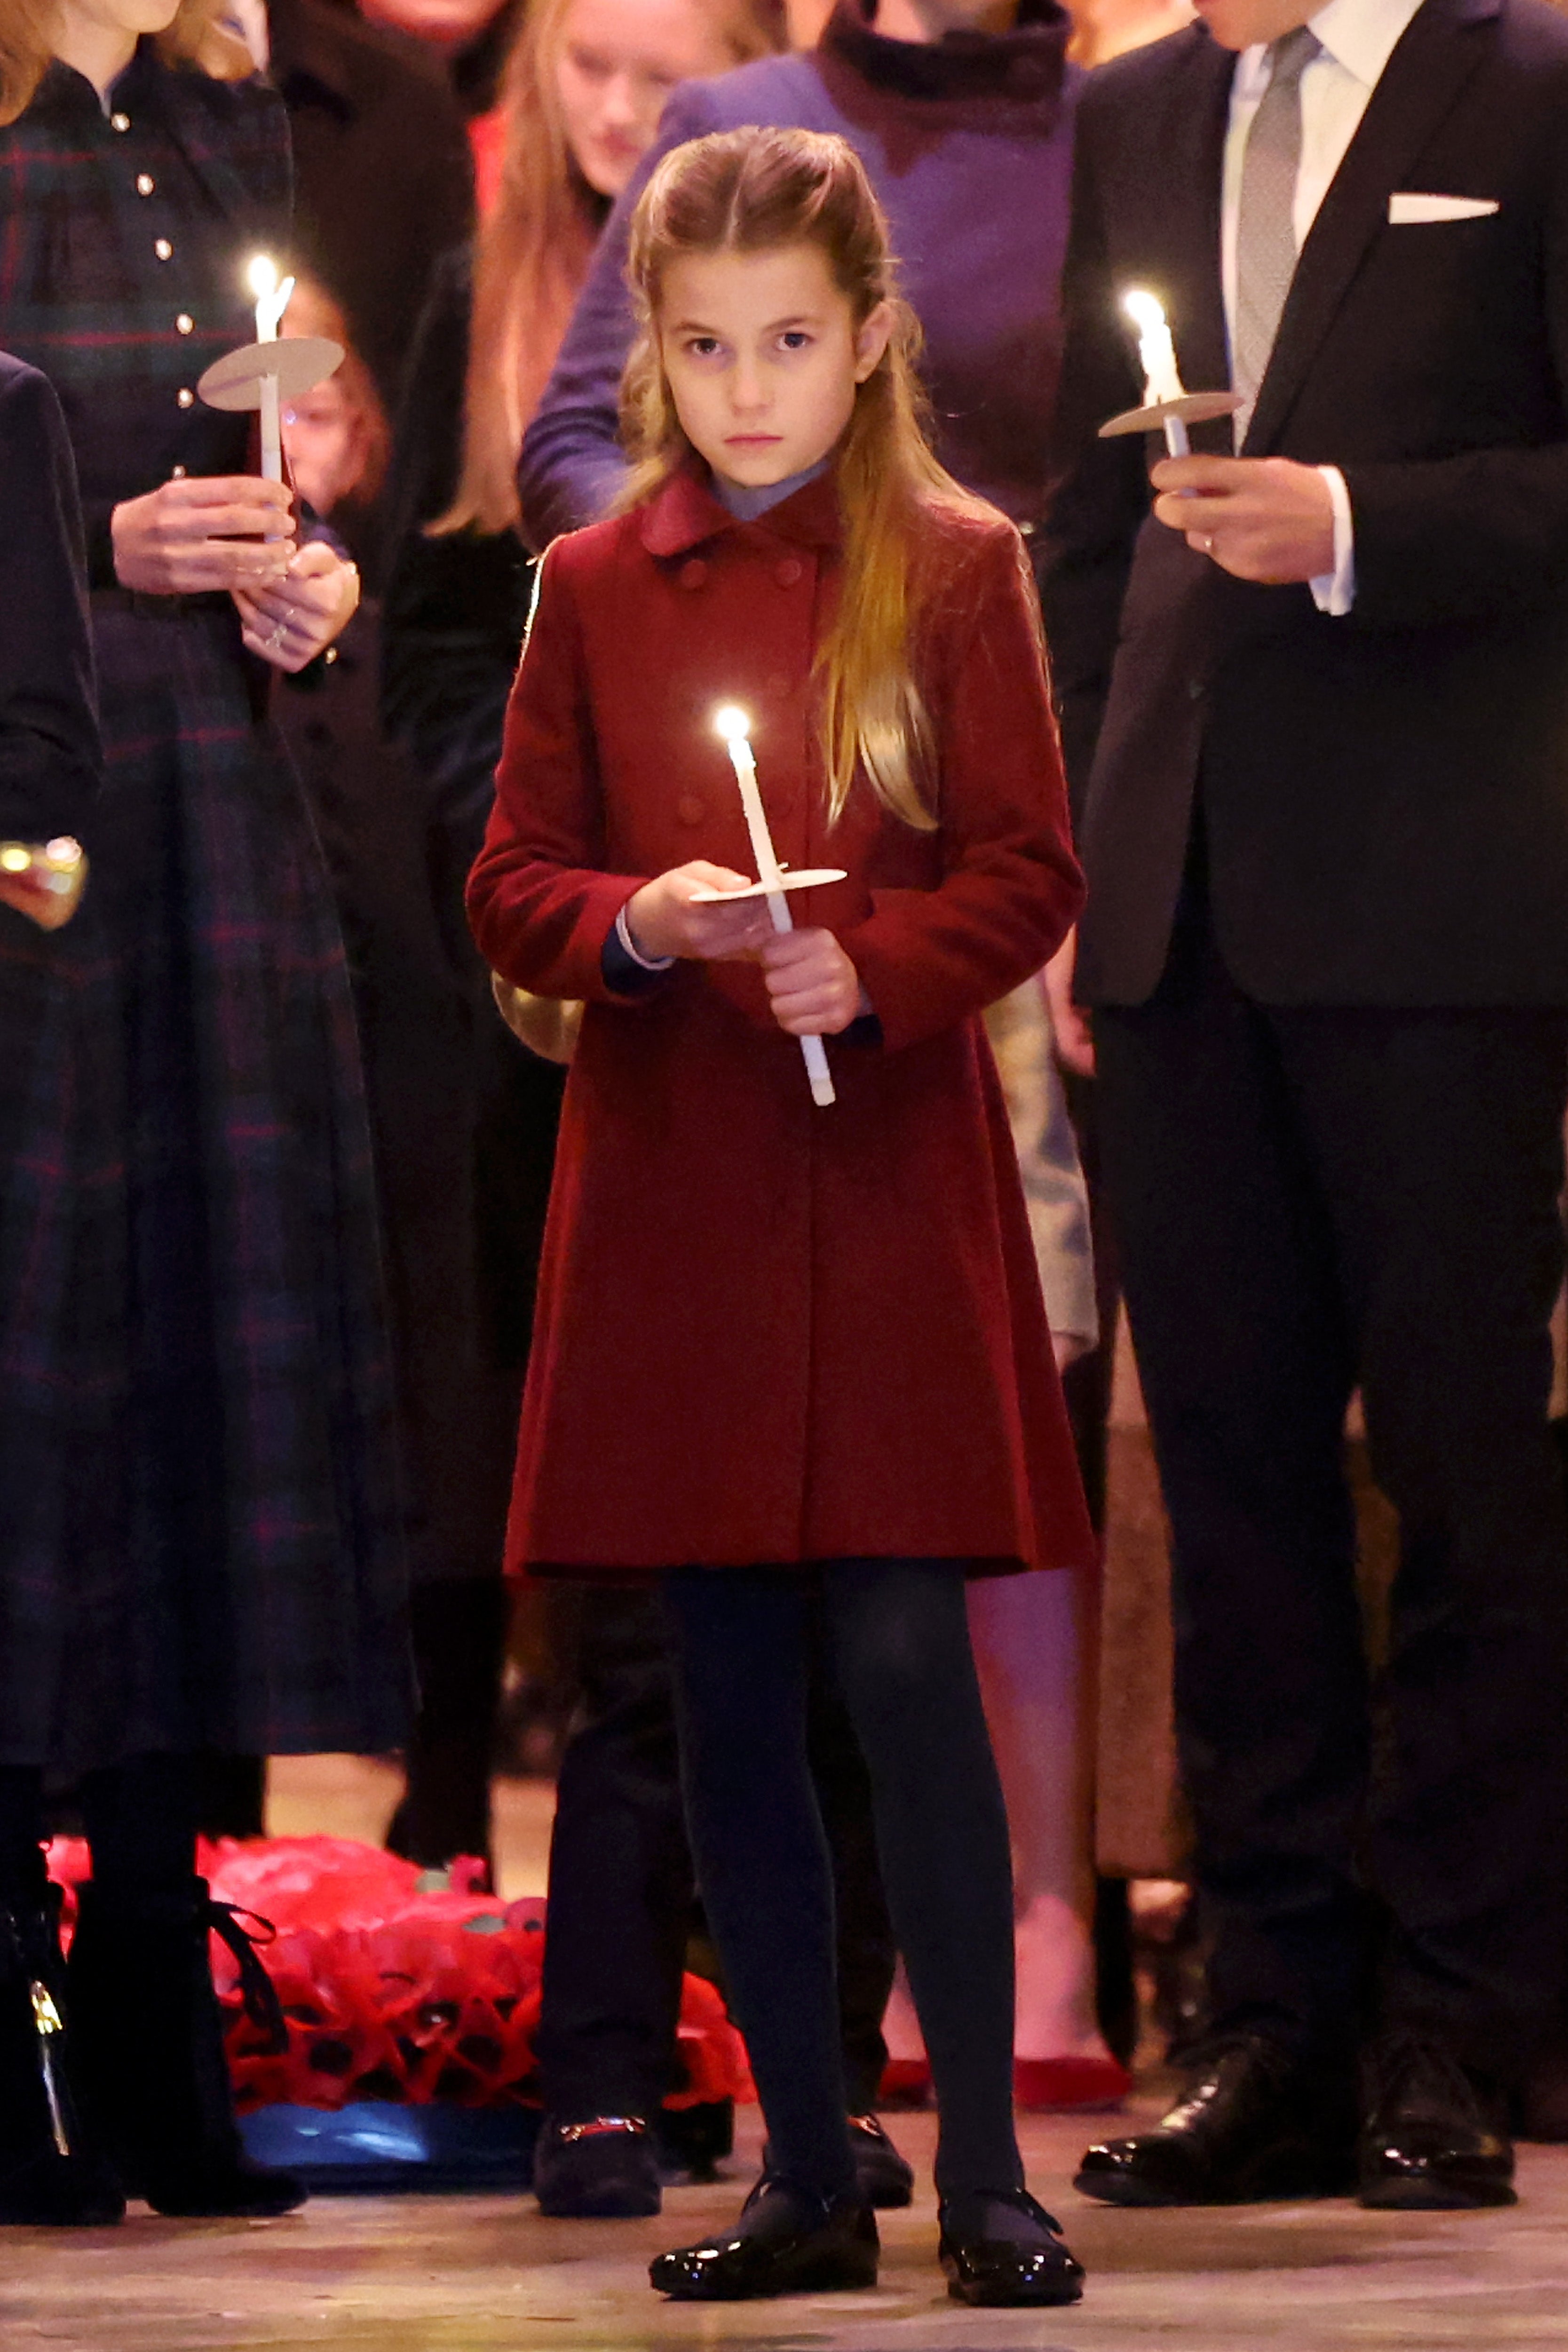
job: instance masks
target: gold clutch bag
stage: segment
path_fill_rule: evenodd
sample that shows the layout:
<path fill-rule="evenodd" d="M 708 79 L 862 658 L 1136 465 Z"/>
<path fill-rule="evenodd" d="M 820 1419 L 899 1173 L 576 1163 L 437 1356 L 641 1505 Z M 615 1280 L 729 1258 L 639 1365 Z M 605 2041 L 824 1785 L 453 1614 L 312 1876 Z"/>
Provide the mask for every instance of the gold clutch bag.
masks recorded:
<path fill-rule="evenodd" d="M 564 1066 L 571 1061 L 584 1007 L 580 1001 L 554 999 L 535 995 L 512 984 L 497 973 L 492 972 L 492 991 L 496 1003 L 507 1025 L 525 1045 L 542 1058 Z"/>
<path fill-rule="evenodd" d="M 16 909 L 47 931 L 60 929 L 72 919 L 79 904 L 88 876 L 88 861 L 78 843 L 63 835 L 42 845 L 0 842 L 0 901 Z"/>

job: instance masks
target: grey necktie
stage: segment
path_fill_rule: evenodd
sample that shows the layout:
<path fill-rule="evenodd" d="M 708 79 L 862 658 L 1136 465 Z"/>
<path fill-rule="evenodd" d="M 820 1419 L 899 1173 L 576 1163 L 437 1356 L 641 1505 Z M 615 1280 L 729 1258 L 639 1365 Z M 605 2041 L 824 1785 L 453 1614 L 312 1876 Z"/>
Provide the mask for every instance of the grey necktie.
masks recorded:
<path fill-rule="evenodd" d="M 1297 260 L 1293 210 L 1301 145 L 1301 78 L 1322 45 L 1304 25 L 1270 45 L 1271 77 L 1250 125 L 1244 157 L 1239 205 L 1232 378 L 1233 389 L 1244 395 L 1245 404 L 1236 422 L 1239 446 L 1266 369 Z"/>

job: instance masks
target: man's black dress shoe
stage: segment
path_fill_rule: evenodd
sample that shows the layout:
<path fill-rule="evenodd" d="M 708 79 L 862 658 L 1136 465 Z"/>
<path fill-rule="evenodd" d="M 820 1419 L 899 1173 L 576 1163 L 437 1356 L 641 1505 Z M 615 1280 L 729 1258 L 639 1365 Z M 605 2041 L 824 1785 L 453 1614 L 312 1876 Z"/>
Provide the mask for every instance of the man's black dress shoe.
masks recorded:
<path fill-rule="evenodd" d="M 880 2244 L 872 2209 L 851 2200 L 831 2203 L 766 2174 L 752 2192 L 734 2230 L 657 2258 L 649 2268 L 653 2287 L 674 2300 L 728 2301 L 872 2287 L 876 2284 Z"/>
<path fill-rule="evenodd" d="M 1074 2182 L 1082 2193 L 1120 2206 L 1220 2205 L 1284 2198 L 1348 2193 L 1354 2182 L 1354 2128 L 1347 2097 L 1343 2116 L 1332 2110 L 1293 2055 L 1263 2036 L 1245 2036 L 1215 2046 L 1198 2059 L 1186 2095 L 1152 2131 L 1095 2144 L 1087 2150 Z"/>
<path fill-rule="evenodd" d="M 1478 2080 L 1436 2041 L 1407 2030 L 1387 2036 L 1369 2052 L 1365 2068 L 1366 2104 L 1359 2152 L 1359 2200 L 1364 2207 L 1400 2210 L 1460 2210 L 1513 2204 L 1513 2147 L 1507 2133 L 1504 2095 Z"/>
<path fill-rule="evenodd" d="M 1043 2306 L 1073 2304 L 1082 2298 L 1083 2270 L 1063 2242 L 1059 2223 L 1026 2192 L 1022 2189 L 993 2195 L 971 2196 L 942 2203 L 939 2258 L 952 2298 L 975 2306 Z"/>

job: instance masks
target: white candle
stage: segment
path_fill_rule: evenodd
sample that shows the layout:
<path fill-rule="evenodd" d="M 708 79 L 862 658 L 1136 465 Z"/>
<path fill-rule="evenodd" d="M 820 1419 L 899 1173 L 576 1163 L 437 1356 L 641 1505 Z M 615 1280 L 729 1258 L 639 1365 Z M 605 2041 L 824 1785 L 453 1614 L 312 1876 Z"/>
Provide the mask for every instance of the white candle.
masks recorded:
<path fill-rule="evenodd" d="M 249 266 L 249 286 L 256 298 L 256 341 L 262 344 L 277 341 L 280 320 L 295 288 L 292 276 L 278 283 L 276 267 L 268 256 L 257 256 Z M 283 478 L 279 385 L 277 374 L 263 374 L 260 383 L 260 421 L 261 472 L 264 478 L 281 481 Z"/>
<path fill-rule="evenodd" d="M 1144 290 L 1132 290 L 1124 297 L 1124 308 L 1140 329 L 1139 355 L 1145 377 L 1144 405 L 1151 408 L 1185 398 L 1171 332 L 1162 306 L 1155 296 Z M 1169 455 L 1182 457 L 1191 453 L 1186 424 L 1179 416 L 1166 416 L 1163 424 Z"/>
<path fill-rule="evenodd" d="M 715 715 L 715 726 L 727 743 L 739 789 L 759 881 L 764 885 L 771 920 L 777 934 L 791 930 L 792 920 L 758 782 L 747 714 L 736 706 L 724 706 Z M 800 1040 L 814 1102 L 823 1108 L 834 1103 L 836 1097 L 821 1036 L 809 1034 Z"/>

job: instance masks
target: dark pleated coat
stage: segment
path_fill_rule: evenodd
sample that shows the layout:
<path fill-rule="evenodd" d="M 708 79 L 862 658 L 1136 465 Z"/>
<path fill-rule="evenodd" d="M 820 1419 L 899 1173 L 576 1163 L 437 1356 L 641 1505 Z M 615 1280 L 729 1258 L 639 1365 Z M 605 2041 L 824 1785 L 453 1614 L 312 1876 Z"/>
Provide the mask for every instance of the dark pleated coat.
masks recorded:
<path fill-rule="evenodd" d="M 243 273 L 257 248 L 287 260 L 288 147 L 280 101 L 257 80 L 228 85 L 162 63 L 145 41 L 102 110 L 86 79 L 57 63 L 25 115 L 0 134 L 0 341 L 48 373 L 62 401 L 81 483 L 105 761 L 105 786 L 83 829 L 94 869 L 79 945 L 93 1015 L 36 1057 L 40 1187 L 72 1150 L 93 1159 L 90 1212 L 57 1235 L 57 1278 L 12 1315 L 0 1417 L 47 1391 L 56 1407 L 31 1464 L 23 1544 L 10 1496 L 0 1496 L 0 1760 L 74 1769 L 151 1749 L 382 1749 L 402 1737 L 406 1700 L 402 1564 L 370 1157 L 344 960 L 322 862 L 296 776 L 266 719 L 267 677 L 244 654 L 229 600 L 131 597 L 113 584 L 111 509 L 172 475 L 245 471 L 248 421 L 204 409 L 193 388 L 209 361 L 252 334 Z"/>

